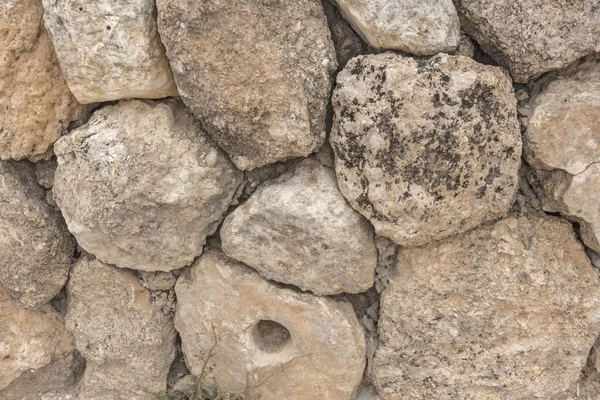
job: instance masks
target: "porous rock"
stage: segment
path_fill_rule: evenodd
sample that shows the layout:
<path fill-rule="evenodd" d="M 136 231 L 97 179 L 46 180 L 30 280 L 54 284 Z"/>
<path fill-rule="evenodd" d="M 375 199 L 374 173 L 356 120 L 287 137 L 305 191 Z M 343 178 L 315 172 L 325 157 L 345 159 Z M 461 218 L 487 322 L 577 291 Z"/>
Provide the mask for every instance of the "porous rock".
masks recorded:
<path fill-rule="evenodd" d="M 34 167 L 27 162 L 2 161 L 0 165 L 0 285 L 4 286 L 13 297 L 25 305 L 32 307 L 47 303 L 60 292 L 67 280 L 75 247 L 75 242 L 69 233 L 62 217 L 46 203 L 44 189 L 37 184 Z"/>
<path fill-rule="evenodd" d="M 528 177 L 541 200 L 543 209 L 549 212 L 557 212 L 580 224 L 582 238 L 588 247 L 600 252 L 600 212 L 593 194 L 600 189 L 600 138 L 599 134 L 600 116 L 600 63 L 591 62 L 582 64 L 570 76 L 559 78 L 549 83 L 532 101 L 532 110 L 524 143 L 525 157 L 535 170 L 530 172 Z"/>
<path fill-rule="evenodd" d="M 78 363 L 74 354 L 75 344 L 73 337 L 66 329 L 61 315 L 48 305 L 43 305 L 35 310 L 28 309 L 18 302 L 12 299 L 8 293 L 0 287 L 0 397 L 4 400 L 20 400 L 30 398 L 40 398 L 44 393 L 63 390 L 71 386 L 75 381 L 77 376 L 74 366 Z"/>
<path fill-rule="evenodd" d="M 229 392 L 245 392 L 246 399 L 260 399 L 264 400 L 322 398 L 334 400 L 351 398 L 360 384 L 365 364 L 365 341 L 363 332 L 349 303 L 281 287 L 265 280 L 250 268 L 227 257 L 220 252 L 210 251 L 201 256 L 192 268 L 181 275 L 176 285 L 178 302 L 175 325 L 181 336 L 183 351 L 192 374 L 199 375 L 212 347 L 214 355 L 207 361 L 208 381 Z"/>
<path fill-rule="evenodd" d="M 67 288 L 69 302 L 66 323 L 67 327 L 74 335 L 78 349 L 86 360 L 86 369 L 80 385 L 80 398 L 87 400 L 146 400 L 158 394 L 165 392 L 169 368 L 175 356 L 175 332 L 172 320 L 151 303 L 150 292 L 141 286 L 137 277 L 130 272 L 107 265 L 97 260 L 83 257 L 75 264 Z"/>
<path fill-rule="evenodd" d="M 373 47 L 378 49 L 397 50 L 417 55 L 431 55 L 441 52 L 452 52 L 456 50 L 460 37 L 459 19 L 452 0 L 409 0 L 399 1 L 377 0 L 335 0 L 341 12 L 359 34 Z"/>
<path fill-rule="evenodd" d="M 373 285 L 377 256 L 372 227 L 366 219 L 352 208 L 338 190 L 334 171 L 322 165 L 314 159 L 307 159 L 300 163 L 296 168 L 280 177 L 259 187 L 246 203 L 236 209 L 226 218 L 220 231 L 223 251 L 229 256 L 254 268 L 265 278 L 297 286 L 304 290 L 309 290 L 319 295 L 329 295 L 343 292 L 356 293 L 365 291 Z"/>
<path fill-rule="evenodd" d="M 398 275 L 382 295 L 379 325 L 379 345 L 373 361 L 374 383 L 380 395 L 389 400 L 410 398 L 427 399 L 549 399 L 565 390 L 576 381 L 600 329 L 600 282 L 597 270 L 592 267 L 581 244 L 577 240 L 570 223 L 555 217 L 511 217 L 492 224 L 486 224 L 467 233 L 421 247 L 400 249 L 398 260 Z"/>
<path fill-rule="evenodd" d="M 510 80 L 501 69 L 479 64 L 468 58 L 442 54 L 424 60 L 385 53 L 354 58 L 338 76 L 338 82 L 333 96 L 334 122 L 330 140 L 336 156 L 336 171 L 340 190 L 354 208 L 370 219 L 379 235 L 386 236 L 401 245 L 420 245 L 470 229 L 484 222 L 502 217 L 507 213 L 517 191 L 521 149 L 521 137 L 515 111 L 516 102 Z"/>
<path fill-rule="evenodd" d="M 324 142 L 326 107 L 331 89 L 332 75 L 337 66 L 334 49 L 320 0 L 282 0 L 270 1 L 241 0 L 235 2 L 212 0 L 158 0 L 159 31 L 164 42 L 180 94 L 184 102 L 202 121 L 207 131 L 240 169 L 251 169 L 288 158 L 305 156 L 315 151 Z"/>
<path fill-rule="evenodd" d="M 55 199 L 80 246 L 103 261 L 120 267 L 151 271 L 177 269 L 189 264 L 201 253 L 206 237 L 214 232 L 242 179 L 242 175 L 204 133 L 199 124 L 179 101 L 172 100 L 160 102 L 134 100 L 108 106 L 95 113 L 88 123 L 57 142 L 55 149 L 58 159 L 53 191 Z"/>
<path fill-rule="evenodd" d="M 47 156 L 49 147 L 60 137 L 62 130 L 67 128 L 71 120 L 79 117 L 78 103 L 69 90 L 60 70 L 51 41 L 42 23 L 43 9 L 40 0 L 13 0 L 0 3 L 0 160 L 28 158 L 35 161 Z"/>
<path fill-rule="evenodd" d="M 161 98 L 178 95 L 165 53 L 157 31 L 156 10 L 154 1 L 144 0 L 98 0 L 91 2 L 83 2 L 79 0 L 43 0 L 45 24 L 51 35 L 59 61 L 70 89 L 80 103 L 90 103 L 133 98 Z"/>
<path fill-rule="evenodd" d="M 524 0 L 517 2 L 513 0 L 454 0 L 459 16 L 462 29 L 477 41 L 480 46 L 498 62 L 509 70 L 515 81 L 524 83 L 548 71 L 561 68 L 586 55 L 600 51 L 600 9 L 597 0 L 581 0 L 577 1 L 563 0 L 554 1 L 538 0 Z"/>

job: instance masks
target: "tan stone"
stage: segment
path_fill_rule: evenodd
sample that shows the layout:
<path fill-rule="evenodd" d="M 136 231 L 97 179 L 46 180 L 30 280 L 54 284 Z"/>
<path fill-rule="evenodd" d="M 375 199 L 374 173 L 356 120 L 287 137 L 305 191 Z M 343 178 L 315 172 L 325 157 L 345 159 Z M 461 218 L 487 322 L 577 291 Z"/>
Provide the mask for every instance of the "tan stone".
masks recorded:
<path fill-rule="evenodd" d="M 79 117 L 78 104 L 66 85 L 54 53 L 54 49 L 42 22 L 43 8 L 40 0 L 13 0 L 0 2 L 0 160 L 28 158 L 35 161 L 46 156 L 50 147 L 67 127 L 71 121 Z"/>
<path fill-rule="evenodd" d="M 69 233 L 62 217 L 45 200 L 45 193 L 42 187 L 38 186 L 34 168 L 29 162 L 0 161 L 0 285 L 4 286 L 15 299 L 28 306 L 34 307 L 48 302 L 61 291 L 67 280 L 75 247 L 75 241 Z"/>
<path fill-rule="evenodd" d="M 208 360 L 208 381 L 229 392 L 242 392 L 247 388 L 244 399 L 279 400 L 300 400 L 318 398 L 334 400 L 350 400 L 360 384 L 365 364 L 365 341 L 363 332 L 349 302 L 316 296 L 281 287 L 263 279 L 256 272 L 216 251 L 206 253 L 177 280 L 176 291 L 178 300 L 175 324 L 181 336 L 183 353 L 192 373 L 199 376 L 210 349 L 214 346 L 215 355 Z"/>
<path fill-rule="evenodd" d="M 335 51 L 320 0 L 281 0 L 273 1 L 239 0 L 234 2 L 218 0 L 157 0 L 159 32 L 166 48 L 179 92 L 184 102 L 202 122 L 207 131 L 240 169 L 252 169 L 289 158 L 305 156 L 317 150 L 324 142 L 326 109 L 330 93 L 333 73 L 336 69 Z"/>
<path fill-rule="evenodd" d="M 487 224 L 464 234 L 417 248 L 401 248 L 398 257 L 398 274 L 382 295 L 379 325 L 379 344 L 373 362 L 375 386 L 384 399 L 503 399 L 552 399 L 578 380 L 589 351 L 600 331 L 600 279 L 577 239 L 570 223 L 555 217 L 511 217 L 493 224 Z"/>
<path fill-rule="evenodd" d="M 340 189 L 353 207 L 371 221 L 379 235 L 388 237 L 401 245 L 420 245 L 468 230 L 480 224 L 506 215 L 516 195 L 522 146 L 520 129 L 516 117 L 516 101 L 510 79 L 500 68 L 483 65 L 465 57 L 441 54 L 430 58 L 413 58 L 391 53 L 361 56 L 351 60 L 337 78 L 337 85 L 333 95 L 334 120 L 330 140 L 335 153 L 335 168 Z"/>
<path fill-rule="evenodd" d="M 78 364 L 74 356 L 75 343 L 73 337 L 66 329 L 61 315 L 48 305 L 44 305 L 35 310 L 28 309 L 10 298 L 7 292 L 0 286 L 0 398 L 4 400 L 21 400 L 27 398 L 38 398 L 47 392 L 57 391 L 68 387 L 74 383 L 77 377 L 75 369 Z"/>
<path fill-rule="evenodd" d="M 77 348 L 87 361 L 86 368 L 81 384 L 80 400 L 149 400 L 154 394 L 165 393 L 169 368 L 175 356 L 175 339 L 176 335 L 171 318 L 163 314 L 151 301 L 150 292 L 142 287 L 138 278 L 129 272 L 104 264 L 100 261 L 82 258 L 74 266 L 68 286 L 69 305 L 66 320 L 67 327 L 75 337 Z"/>

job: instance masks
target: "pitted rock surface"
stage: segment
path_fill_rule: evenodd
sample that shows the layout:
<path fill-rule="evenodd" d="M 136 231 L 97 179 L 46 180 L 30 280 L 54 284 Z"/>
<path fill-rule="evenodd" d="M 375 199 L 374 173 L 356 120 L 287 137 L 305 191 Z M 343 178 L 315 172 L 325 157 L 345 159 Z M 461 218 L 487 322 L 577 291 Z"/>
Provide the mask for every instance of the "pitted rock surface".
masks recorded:
<path fill-rule="evenodd" d="M 80 246 L 103 261 L 120 267 L 151 271 L 167 271 L 188 265 L 201 253 L 206 237 L 214 232 L 228 207 L 242 178 L 242 174 L 208 138 L 198 123 L 182 104 L 173 100 L 158 102 L 136 100 L 105 107 L 95 113 L 89 122 L 61 139 L 55 146 L 58 162 L 53 190 L 55 199 Z"/>
<path fill-rule="evenodd" d="M 326 108 L 331 90 L 332 76 L 337 66 L 334 49 L 320 0 L 281 0 L 271 1 L 240 0 L 235 2 L 216 0 L 157 0 L 159 30 L 167 52 L 181 97 L 194 114 L 200 118 L 207 131 L 240 169 L 251 169 L 285 159 L 307 155 L 317 150 L 324 141 Z"/>
<path fill-rule="evenodd" d="M 134 274 L 84 257 L 75 264 L 67 289 L 69 300 L 66 324 L 75 337 L 77 348 L 86 359 L 86 369 L 81 383 L 80 400 L 147 400 L 158 394 L 165 392 L 169 368 L 175 357 L 175 341 L 176 335 L 171 318 L 167 317 L 151 301 L 150 292 L 142 287 Z"/>
<path fill-rule="evenodd" d="M 398 256 L 398 274 L 382 295 L 379 325 L 379 345 L 373 361 L 375 384 L 380 395 L 389 400 L 410 398 L 423 399 L 551 399 L 576 382 L 600 330 L 600 282 L 597 270 L 592 267 L 581 244 L 577 241 L 570 223 L 555 217 L 511 217 L 493 224 L 486 224 L 467 233 L 418 248 L 402 248 Z"/>
<path fill-rule="evenodd" d="M 596 0 L 556 0 L 552 1 L 542 0 L 521 0 L 517 2 L 513 0 L 454 0 L 459 16 L 462 29 L 477 41 L 484 50 L 510 71 L 515 81 L 525 83 L 549 71 L 561 68 L 586 55 L 600 51 L 600 3 Z"/>
<path fill-rule="evenodd" d="M 26 162 L 2 161 L 0 165 L 0 286 L 4 286 L 13 297 L 28 307 L 35 307 L 48 302 L 61 291 L 67 280 L 75 247 L 75 242 L 69 233 L 61 215 L 46 203 L 44 189 L 37 185 L 34 166 Z"/>
<path fill-rule="evenodd" d="M 338 83 L 333 95 L 334 123 L 330 140 L 336 156 L 336 171 L 340 190 L 354 208 L 371 220 L 377 233 L 403 245 L 420 245 L 468 230 L 484 222 L 505 216 L 516 194 L 522 144 L 515 110 L 516 102 L 510 80 L 499 68 L 482 65 L 462 56 L 439 55 L 431 58 L 412 58 L 387 53 L 354 58 L 338 76 Z"/>
<path fill-rule="evenodd" d="M 250 268 L 227 257 L 220 252 L 210 251 L 201 256 L 192 268 L 183 273 L 175 286 L 178 300 L 175 325 L 181 336 L 183 351 L 192 374 L 199 375 L 216 338 L 215 355 L 208 361 L 209 382 L 216 383 L 223 391 L 242 392 L 247 386 L 252 388 L 243 398 L 267 400 L 321 398 L 335 400 L 350 399 L 358 389 L 365 365 L 365 343 L 364 334 L 349 302 L 301 293 L 266 281 Z"/>
<path fill-rule="evenodd" d="M 39 398 L 46 392 L 56 391 L 67 388 L 74 383 L 76 377 L 73 370 L 75 343 L 73 336 L 67 331 L 61 315 L 48 305 L 43 305 L 35 310 L 28 309 L 18 302 L 12 299 L 9 294 L 0 287 L 0 397 L 4 400 L 19 400 L 33 396 Z"/>
<path fill-rule="evenodd" d="M 334 171 L 322 165 L 314 159 L 307 159 L 299 164 L 295 169 L 274 180 L 260 186 L 247 202 L 236 209 L 226 218 L 220 231 L 223 251 L 229 256 L 254 268 L 265 278 L 297 286 L 303 290 L 309 290 L 318 295 L 330 295 L 344 292 L 355 293 L 366 291 L 373 285 L 377 256 L 372 227 L 366 219 L 352 208 L 338 190 Z"/>
<path fill-rule="evenodd" d="M 80 117 L 81 112 L 63 77 L 50 39 L 43 25 L 42 17 L 44 11 L 40 0 L 13 0 L 0 2 L 0 160 L 14 159 L 18 160 L 28 158 L 35 161 L 48 156 L 48 149 L 60 136 L 72 120 Z"/>
<path fill-rule="evenodd" d="M 97 0 L 90 2 L 83 2 L 79 0 L 43 0 L 45 24 L 51 35 L 57 55 L 69 87 L 80 103 L 90 103 L 133 98 L 162 98 L 170 96 L 177 96 L 177 91 L 165 52 L 157 31 L 156 12 L 154 1 L 142 0 Z"/>
<path fill-rule="evenodd" d="M 377 0 L 335 0 L 341 12 L 359 34 L 373 47 L 378 49 L 397 50 L 417 55 L 433 55 L 440 52 L 452 52 L 456 50 L 460 38 L 459 19 L 452 0 L 409 0 L 399 1 Z"/>

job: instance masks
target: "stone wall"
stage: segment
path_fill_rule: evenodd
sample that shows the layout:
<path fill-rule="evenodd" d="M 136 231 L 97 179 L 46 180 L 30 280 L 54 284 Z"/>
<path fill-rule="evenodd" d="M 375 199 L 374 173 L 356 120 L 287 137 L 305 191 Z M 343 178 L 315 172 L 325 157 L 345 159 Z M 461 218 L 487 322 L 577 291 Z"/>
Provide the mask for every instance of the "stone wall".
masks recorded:
<path fill-rule="evenodd" d="M 408 400 L 600 399 L 600 207 L 596 198 L 600 190 L 600 5 L 596 0 L 0 0 L 0 400 Z"/>

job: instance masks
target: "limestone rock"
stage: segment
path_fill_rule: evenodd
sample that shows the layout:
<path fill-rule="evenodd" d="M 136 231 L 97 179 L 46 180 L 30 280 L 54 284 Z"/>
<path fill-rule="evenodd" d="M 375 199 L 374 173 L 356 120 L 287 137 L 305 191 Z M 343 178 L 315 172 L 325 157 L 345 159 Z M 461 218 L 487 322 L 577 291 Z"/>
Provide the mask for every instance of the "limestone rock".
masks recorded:
<path fill-rule="evenodd" d="M 586 55 L 600 51 L 600 10 L 597 0 L 586 0 L 572 1 L 522 0 L 518 2 L 511 0 L 454 0 L 460 19 L 462 29 L 477 41 L 482 48 L 510 71 L 515 81 L 524 83 L 548 71 L 561 68 Z"/>
<path fill-rule="evenodd" d="M 517 191 L 521 149 L 521 137 L 515 111 L 516 102 L 510 80 L 499 68 L 481 65 L 468 58 L 443 54 L 427 59 L 416 59 L 388 53 L 354 58 L 338 76 L 338 83 L 333 95 L 334 123 L 330 140 L 336 156 L 336 171 L 340 189 L 353 207 L 371 220 L 378 234 L 389 238 L 401 245 L 420 245 L 468 230 L 482 223 L 505 216 Z"/>
<path fill-rule="evenodd" d="M 328 23 L 335 49 L 339 69 L 343 68 L 351 58 L 363 54 L 371 53 L 373 51 L 369 47 L 353 29 L 350 25 L 344 18 L 335 4 L 335 0 L 322 0 L 323 9 Z"/>
<path fill-rule="evenodd" d="M 457 47 L 460 37 L 460 29 L 458 16 L 452 0 L 408 0 L 400 1 L 378 0 L 335 0 L 343 15 L 372 47 L 379 49 L 397 50 L 417 55 L 431 55 L 441 52 L 453 52 Z"/>
<path fill-rule="evenodd" d="M 14 0 L 0 2 L 0 160 L 28 158 L 35 161 L 45 156 L 50 146 L 60 137 L 62 130 L 67 128 L 71 120 L 78 117 L 78 104 L 69 90 L 61 72 L 50 40 L 42 22 L 43 10 L 41 0 Z"/>
<path fill-rule="evenodd" d="M 359 386 L 365 364 L 365 342 L 364 335 L 350 304 L 345 301 L 316 296 L 281 287 L 265 280 L 251 269 L 215 251 L 210 251 L 201 256 L 192 268 L 181 275 L 176 285 L 178 302 L 175 325 L 181 336 L 183 351 L 192 374 L 199 375 L 211 347 L 217 353 L 208 360 L 209 382 L 216 382 L 221 389 L 232 392 L 241 392 L 250 387 L 243 398 L 267 400 L 321 398 L 333 400 L 350 399 Z"/>
<path fill-rule="evenodd" d="M 165 53 L 157 31 L 155 2 L 146 0 L 97 0 L 90 2 L 82 2 L 78 0 L 43 0 L 45 24 L 49 31 L 68 85 L 80 103 L 90 103 L 132 98 L 160 98 L 178 95 Z"/>
<path fill-rule="evenodd" d="M 189 264 L 201 253 L 206 237 L 213 233 L 229 205 L 242 177 L 223 153 L 206 137 L 199 124 L 185 109 L 182 104 L 173 100 L 158 102 L 135 100 L 106 107 L 95 113 L 88 123 L 57 142 L 55 149 L 59 164 L 55 174 L 54 195 L 70 230 L 83 248 L 103 261 L 120 267 L 151 271 L 177 269 Z"/>
<path fill-rule="evenodd" d="M 525 155 L 529 164 L 538 169 L 561 169 L 573 175 L 581 173 L 591 164 L 600 160 L 600 63 L 594 63 L 584 66 L 575 76 L 554 80 L 533 99 L 527 131 L 524 142 Z"/>
<path fill-rule="evenodd" d="M 75 242 L 69 233 L 61 216 L 44 201 L 45 193 L 42 187 L 37 185 L 33 166 L 25 162 L 0 161 L 0 285 L 4 286 L 15 299 L 28 306 L 33 307 L 49 302 L 58 293 L 66 283 L 75 247 Z"/>
<path fill-rule="evenodd" d="M 30 310 L 11 298 L 8 293 L 0 287 L 0 397 L 4 400 L 20 400 L 33 396 L 40 396 L 44 393 L 63 389 L 73 384 L 76 377 L 72 368 L 75 358 L 74 354 L 75 344 L 73 337 L 66 329 L 62 317 L 48 305 L 41 306 L 36 310 Z"/>
<path fill-rule="evenodd" d="M 184 102 L 201 120 L 207 131 L 240 169 L 251 169 L 288 158 L 306 156 L 319 148 L 325 137 L 325 116 L 332 83 L 332 74 L 336 69 L 335 52 L 321 4 L 318 0 L 240 0 L 235 2 L 215 0 L 157 0 L 159 31 L 165 45 L 179 91 Z"/>
<path fill-rule="evenodd" d="M 487 224 L 465 234 L 418 248 L 404 248 L 399 251 L 398 276 L 382 294 L 379 324 L 379 345 L 374 358 L 375 385 L 380 395 L 387 399 L 515 399 L 549 399 L 565 390 L 576 381 L 600 329 L 600 282 L 597 270 L 592 267 L 569 222 L 553 217 L 511 217 L 493 224 Z"/>
<path fill-rule="evenodd" d="M 176 334 L 171 319 L 163 314 L 151 303 L 150 292 L 141 286 L 137 277 L 131 273 L 105 264 L 99 261 L 82 258 L 74 265 L 68 287 L 69 304 L 66 320 L 67 328 L 74 334 L 78 349 L 87 361 L 86 368 L 81 384 L 80 398 L 87 400 L 146 400 L 157 394 L 165 391 L 169 368 L 175 356 L 175 340 Z"/>
<path fill-rule="evenodd" d="M 355 293 L 366 291 L 373 285 L 377 256 L 372 227 L 364 217 L 352 209 L 338 190 L 334 171 L 322 165 L 314 159 L 307 159 L 299 164 L 295 169 L 274 180 L 260 186 L 248 201 L 236 209 L 226 218 L 220 231 L 223 251 L 229 256 L 243 262 L 255 269 L 265 278 L 297 286 L 303 290 L 309 290 L 319 295 L 330 295 L 344 292 Z"/>

